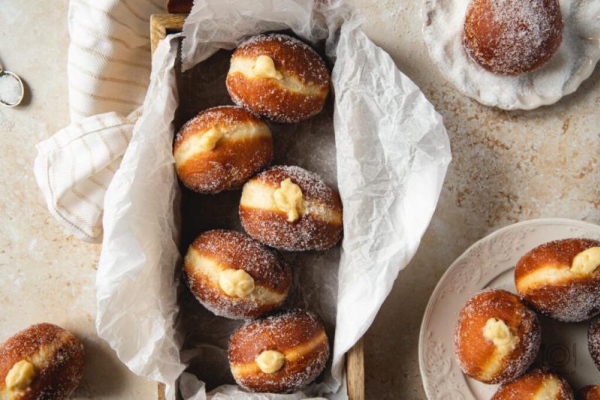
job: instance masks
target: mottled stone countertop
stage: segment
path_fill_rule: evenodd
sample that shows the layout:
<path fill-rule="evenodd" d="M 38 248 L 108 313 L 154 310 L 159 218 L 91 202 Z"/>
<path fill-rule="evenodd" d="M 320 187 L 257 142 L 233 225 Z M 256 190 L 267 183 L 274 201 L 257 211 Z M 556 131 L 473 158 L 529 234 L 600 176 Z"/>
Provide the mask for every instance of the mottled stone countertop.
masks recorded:
<path fill-rule="evenodd" d="M 436 213 L 414 260 L 400 274 L 390 295 L 366 336 L 366 387 L 368 399 L 425 399 L 418 367 L 418 337 L 421 320 L 430 294 L 447 267 L 471 244 L 496 229 L 518 221 L 542 217 L 565 217 L 600 223 L 600 170 L 597 165 L 600 146 L 600 68 L 575 93 L 552 106 L 532 111 L 507 112 L 485 107 L 457 92 L 432 64 L 422 38 L 421 0 L 350 0 L 366 17 L 365 32 L 373 41 L 391 54 L 400 69 L 418 84 L 443 117 L 452 143 L 453 158 Z M 0 196 L 0 341 L 35 322 L 50 321 L 74 330 L 86 343 L 88 368 L 76 398 L 145 399 L 156 398 L 156 384 L 136 377 L 120 364 L 110 348 L 95 335 L 94 320 L 95 305 L 94 280 L 100 247 L 84 243 L 66 234 L 48 212 L 33 177 L 33 163 L 36 153 L 35 145 L 68 123 L 66 64 L 68 42 L 66 0 L 51 2 L 35 0 L 13 2 L 0 0 L 0 59 L 6 68 L 21 75 L 27 86 L 28 93 L 23 106 L 14 109 L 0 108 L 0 181 L 2 185 Z"/>

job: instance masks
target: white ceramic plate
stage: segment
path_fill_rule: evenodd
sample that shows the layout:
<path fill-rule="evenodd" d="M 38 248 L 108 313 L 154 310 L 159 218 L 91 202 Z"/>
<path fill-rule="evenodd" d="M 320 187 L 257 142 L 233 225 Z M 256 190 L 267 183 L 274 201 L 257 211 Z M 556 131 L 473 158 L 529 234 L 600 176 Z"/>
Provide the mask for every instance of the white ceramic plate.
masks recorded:
<path fill-rule="evenodd" d="M 469 298 L 477 292 L 487 287 L 500 288 L 516 293 L 513 276 L 514 266 L 522 255 L 533 248 L 548 241 L 576 237 L 582 237 L 600 240 L 600 226 L 580 221 L 564 219 L 539 219 L 519 223 L 500 229 L 477 242 L 468 249 L 450 266 L 437 285 L 429 301 L 421 327 L 419 342 L 419 356 L 420 370 L 426 394 L 430 400 L 461 400 L 466 399 L 489 400 L 497 389 L 498 385 L 487 385 L 467 377 L 461 372 L 453 352 L 454 330 L 459 311 Z M 562 323 L 540 316 L 542 328 L 542 345 L 536 363 L 544 363 L 559 372 L 578 390 L 586 384 L 600 384 L 600 374 L 589 355 L 587 343 L 587 322 L 575 324 Z"/>
<path fill-rule="evenodd" d="M 431 57 L 442 73 L 459 91 L 485 105 L 497 107 L 507 110 L 520 109 L 528 110 L 555 103 L 563 97 L 575 91 L 583 81 L 591 75 L 600 57 L 600 2 L 596 0 L 559 0 L 564 23 L 563 41 L 554 57 L 543 67 L 533 72 L 517 76 L 498 75 L 487 71 L 471 60 L 463 49 L 462 38 L 464 22 L 467 8 L 472 0 L 425 0 L 423 8 L 423 36 Z"/>

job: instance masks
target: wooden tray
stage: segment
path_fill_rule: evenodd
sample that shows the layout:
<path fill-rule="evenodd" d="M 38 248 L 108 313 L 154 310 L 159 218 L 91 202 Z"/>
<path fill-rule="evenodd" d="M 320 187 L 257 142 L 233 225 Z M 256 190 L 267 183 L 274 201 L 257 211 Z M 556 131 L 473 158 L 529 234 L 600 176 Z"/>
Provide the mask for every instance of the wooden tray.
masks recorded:
<path fill-rule="evenodd" d="M 346 353 L 346 369 L 347 387 L 348 395 L 350 400 L 365 400 L 364 369 L 364 348 L 363 337 Z M 150 22 L 151 44 L 152 53 L 157 47 L 159 42 L 169 34 L 181 32 L 187 14 L 156 14 L 151 16 Z M 159 384 L 159 399 L 164 399 L 164 386 Z"/>

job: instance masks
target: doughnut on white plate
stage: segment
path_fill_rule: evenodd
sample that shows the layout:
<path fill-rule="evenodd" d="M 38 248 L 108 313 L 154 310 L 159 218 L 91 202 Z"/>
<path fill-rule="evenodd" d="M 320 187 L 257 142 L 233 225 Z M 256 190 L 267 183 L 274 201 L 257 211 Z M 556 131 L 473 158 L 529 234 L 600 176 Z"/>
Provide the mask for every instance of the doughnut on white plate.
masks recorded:
<path fill-rule="evenodd" d="M 429 400 L 489 400 L 500 385 L 487 385 L 465 376 L 460 369 L 453 350 L 454 331 L 459 311 L 471 296 L 485 288 L 501 288 L 516 294 L 514 282 L 514 267 L 522 255 L 537 246 L 553 240 L 582 237 L 600 240 L 600 226 L 576 220 L 552 219 L 531 220 L 511 225 L 494 232 L 474 244 L 452 263 L 437 285 L 429 301 L 420 330 L 419 347 L 419 365 L 425 391 Z M 542 329 L 542 345 L 534 365 L 545 363 L 561 374 L 577 390 L 586 385 L 600 383 L 600 374 L 588 352 L 587 337 L 588 321 L 580 323 L 561 323 L 538 314 Z"/>
<path fill-rule="evenodd" d="M 510 76 L 495 74 L 486 70 L 470 58 L 464 49 L 462 41 L 464 24 L 467 8 L 471 0 L 426 0 L 423 9 L 424 24 L 423 31 L 425 41 L 432 59 L 442 73 L 459 91 L 485 105 L 492 106 L 507 110 L 522 109 L 527 110 L 555 103 L 563 97 L 574 92 L 584 80 L 590 76 L 600 58 L 600 0 L 559 0 L 564 25 L 563 40 L 555 55 L 540 69 L 517 76 Z"/>

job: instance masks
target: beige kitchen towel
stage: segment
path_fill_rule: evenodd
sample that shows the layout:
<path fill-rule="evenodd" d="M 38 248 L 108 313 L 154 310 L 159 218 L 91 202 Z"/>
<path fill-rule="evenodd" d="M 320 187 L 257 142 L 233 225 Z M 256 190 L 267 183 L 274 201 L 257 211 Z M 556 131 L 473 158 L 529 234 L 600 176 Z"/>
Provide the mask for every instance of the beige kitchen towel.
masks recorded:
<path fill-rule="evenodd" d="M 125 115 L 142 105 L 149 81 L 151 62 L 149 20 L 151 14 L 164 12 L 166 0 L 70 0 L 68 21 L 71 41 L 69 48 L 68 67 L 70 110 L 72 120 L 112 111 Z"/>
<path fill-rule="evenodd" d="M 166 0 L 71 0 L 69 4 L 68 24 L 71 42 L 69 48 L 68 61 L 69 106 L 72 124 L 38 145 L 38 154 L 35 162 L 34 171 L 49 210 L 68 231 L 85 241 L 100 242 L 102 237 L 102 212 L 105 193 L 128 145 L 134 125 L 139 115 L 149 81 L 151 62 L 149 27 L 150 14 L 165 13 Z"/>

